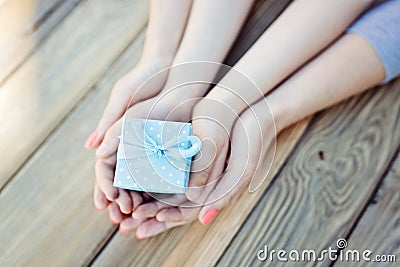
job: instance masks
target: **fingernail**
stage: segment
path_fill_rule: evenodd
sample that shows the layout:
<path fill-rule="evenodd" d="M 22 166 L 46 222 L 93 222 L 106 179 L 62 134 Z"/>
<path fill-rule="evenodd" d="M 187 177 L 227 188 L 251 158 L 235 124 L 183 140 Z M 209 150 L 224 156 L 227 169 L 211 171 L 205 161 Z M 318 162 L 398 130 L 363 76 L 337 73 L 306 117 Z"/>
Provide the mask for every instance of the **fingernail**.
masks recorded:
<path fill-rule="evenodd" d="M 119 222 L 114 221 L 111 217 L 110 220 L 111 223 L 117 225 L 115 224 L 119 224 Z"/>
<path fill-rule="evenodd" d="M 135 236 L 138 240 L 142 240 L 144 238 L 137 232 L 139 231 L 136 231 Z"/>
<path fill-rule="evenodd" d="M 213 209 L 209 210 L 204 214 L 204 215 L 201 222 L 203 225 L 207 225 L 208 224 L 215 218 L 218 213 L 218 211 Z"/>
<path fill-rule="evenodd" d="M 98 132 L 96 131 L 94 131 L 87 139 L 84 145 L 84 146 L 86 149 L 90 149 L 93 148 L 94 143 L 96 140 L 98 136 Z"/>

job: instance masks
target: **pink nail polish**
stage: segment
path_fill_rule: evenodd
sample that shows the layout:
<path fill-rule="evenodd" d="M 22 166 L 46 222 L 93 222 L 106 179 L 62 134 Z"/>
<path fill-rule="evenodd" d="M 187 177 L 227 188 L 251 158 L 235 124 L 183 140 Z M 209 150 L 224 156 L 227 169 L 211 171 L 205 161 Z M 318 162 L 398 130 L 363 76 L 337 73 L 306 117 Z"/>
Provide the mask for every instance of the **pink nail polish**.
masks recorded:
<path fill-rule="evenodd" d="M 209 210 L 204 214 L 204 215 L 202 219 L 202 224 L 205 225 L 209 224 L 216 216 L 218 213 L 218 211 L 213 209 Z"/>
<path fill-rule="evenodd" d="M 94 143 L 98 137 L 98 132 L 96 131 L 94 131 L 87 139 L 84 146 L 87 149 L 89 149 L 93 148 Z"/>

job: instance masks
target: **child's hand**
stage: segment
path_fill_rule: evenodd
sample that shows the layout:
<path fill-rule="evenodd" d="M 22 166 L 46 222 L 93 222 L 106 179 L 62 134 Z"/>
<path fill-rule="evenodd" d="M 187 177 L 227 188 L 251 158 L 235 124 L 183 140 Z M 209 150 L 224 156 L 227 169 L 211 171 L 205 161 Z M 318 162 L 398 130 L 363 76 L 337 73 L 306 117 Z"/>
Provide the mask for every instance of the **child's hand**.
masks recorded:
<path fill-rule="evenodd" d="M 216 185 L 209 185 L 202 191 L 199 197 L 200 202 L 194 203 L 185 198 L 184 195 L 166 196 L 159 201 L 155 200 L 140 205 L 133 213 L 134 220 L 141 220 L 150 219 L 145 221 L 138 227 L 136 236 L 139 238 L 144 238 L 152 236 L 174 227 L 193 221 L 198 218 L 201 223 L 205 225 L 211 222 L 218 212 L 241 195 L 252 179 L 257 171 L 261 171 L 260 164 L 269 167 L 272 162 L 273 157 L 269 157 L 275 152 L 275 125 L 265 101 L 261 100 L 243 113 L 238 121 L 234 124 L 231 145 L 231 154 L 227 168 L 223 174 L 218 180 Z M 220 170 L 224 168 L 225 162 L 220 161 L 213 164 L 213 170 Z M 258 172 L 257 177 L 265 177 L 266 173 Z M 205 180 L 213 175 L 204 174 Z M 264 161 L 268 154 L 268 162 Z M 261 169 L 266 172 L 269 168 Z M 173 207 L 167 203 L 173 203 Z"/>
<path fill-rule="evenodd" d="M 129 214 L 139 205 L 144 201 L 142 193 L 113 187 L 114 172 L 116 161 L 116 152 L 118 147 L 119 141 L 118 137 L 121 133 L 122 125 L 122 119 L 119 119 L 107 130 L 103 140 L 96 152 L 97 160 L 95 167 L 96 173 L 96 180 L 94 196 L 95 208 L 102 210 L 109 206 L 110 218 L 113 223 L 120 223 L 126 216 L 123 214 Z M 188 101 L 183 104 L 177 102 L 176 93 L 183 97 L 183 91 L 176 90 L 165 95 L 161 94 L 157 96 L 136 104 L 127 110 L 127 116 L 137 118 L 145 118 L 163 120 L 165 119 L 177 121 L 188 121 L 194 101 Z M 110 205 L 114 200 L 115 202 Z"/>
<path fill-rule="evenodd" d="M 141 62 L 127 74 L 120 79 L 114 86 L 111 93 L 108 103 L 100 121 L 96 129 L 87 139 L 85 143 L 85 148 L 90 149 L 96 148 L 102 141 L 106 132 L 117 120 L 121 118 L 125 111 L 131 106 L 156 95 L 161 91 L 162 87 L 166 80 L 167 76 L 167 71 L 161 71 L 169 66 L 170 60 L 160 58 L 158 59 L 147 60 Z M 151 80 L 151 88 L 140 89 L 142 84 L 153 75 L 158 74 L 155 78 Z"/>
<path fill-rule="evenodd" d="M 196 218 L 201 206 L 205 204 L 207 197 L 216 185 L 225 167 L 227 154 L 229 147 L 229 138 L 231 129 L 235 119 L 235 114 L 230 112 L 230 109 L 219 102 L 205 98 L 203 98 L 194 108 L 192 120 L 193 130 L 193 134 L 199 137 L 202 142 L 202 146 L 201 150 L 195 157 L 192 164 L 191 173 L 188 188 L 185 195 L 166 195 L 163 197 L 139 206 L 132 214 L 133 218 L 137 220 L 143 220 L 148 218 L 152 218 L 144 223 L 144 227 L 155 225 L 159 232 L 175 226 L 187 223 L 192 221 Z M 158 224 L 156 219 L 154 218 L 161 209 L 170 207 L 176 206 L 181 208 L 175 208 L 169 209 L 169 221 L 162 225 Z M 139 231 L 138 238 L 147 236 L 147 234 Z"/>

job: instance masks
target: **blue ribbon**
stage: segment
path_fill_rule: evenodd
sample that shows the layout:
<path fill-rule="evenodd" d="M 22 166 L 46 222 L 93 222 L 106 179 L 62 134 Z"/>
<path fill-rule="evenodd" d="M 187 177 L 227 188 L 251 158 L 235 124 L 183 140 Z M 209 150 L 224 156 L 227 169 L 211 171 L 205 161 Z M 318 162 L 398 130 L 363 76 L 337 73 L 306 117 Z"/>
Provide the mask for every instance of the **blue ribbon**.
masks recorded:
<path fill-rule="evenodd" d="M 117 158 L 120 159 L 130 160 L 139 159 L 146 157 L 154 159 L 153 155 L 158 159 L 166 158 L 170 164 L 182 170 L 187 170 L 191 163 L 191 159 L 200 149 L 201 143 L 198 137 L 194 136 L 182 136 L 180 137 L 174 136 L 169 140 L 167 140 L 161 144 L 148 135 L 145 128 L 145 121 L 136 120 L 134 126 L 129 120 L 124 122 L 123 129 L 127 132 L 120 137 L 121 140 Z M 141 167 L 139 162 L 135 163 L 135 167 Z M 180 147 L 183 142 L 186 145 Z"/>

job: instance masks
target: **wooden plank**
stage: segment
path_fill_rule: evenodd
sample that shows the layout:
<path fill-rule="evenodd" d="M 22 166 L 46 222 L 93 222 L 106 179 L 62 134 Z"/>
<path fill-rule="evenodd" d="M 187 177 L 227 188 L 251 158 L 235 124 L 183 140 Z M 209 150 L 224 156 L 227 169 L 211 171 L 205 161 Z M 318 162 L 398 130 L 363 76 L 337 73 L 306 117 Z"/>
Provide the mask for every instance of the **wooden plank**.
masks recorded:
<path fill-rule="evenodd" d="M 41 0 L 40 2 L 36 4 L 35 9 L 35 13 L 32 19 L 27 26 L 28 26 L 25 30 L 29 32 L 32 32 L 36 30 L 53 12 L 61 6 L 62 6 L 65 1 L 63 0 Z"/>
<path fill-rule="evenodd" d="M 61 0 L 45 13 L 41 16 L 36 18 L 29 23 L 26 29 L 26 35 L 31 34 L 36 40 L 36 47 L 50 34 L 53 29 L 57 27 L 62 20 L 70 14 L 71 14 L 73 9 L 84 0 Z M 47 0 L 52 1 L 54 0 Z"/>
<path fill-rule="evenodd" d="M 233 266 L 244 265 L 249 266 L 274 265 L 270 262 L 259 262 L 256 253 L 266 245 L 271 249 L 285 249 L 289 251 L 293 249 L 314 249 L 318 251 L 335 246 L 336 240 L 347 236 L 369 200 L 400 143 L 400 79 L 384 88 L 373 90 L 336 106 L 322 113 L 299 144 L 273 185 L 254 210 L 219 262 L 219 266 Z M 301 262 L 301 266 L 314 265 L 330 265 L 329 261 L 321 262 Z M 275 265 L 279 265 L 276 260 Z"/>
<path fill-rule="evenodd" d="M 236 203 L 222 212 L 219 216 L 223 219 L 217 219 L 210 227 L 205 227 L 196 222 L 193 223 L 188 226 L 180 227 L 156 237 L 147 240 L 137 241 L 133 235 L 117 233 L 107 246 L 101 253 L 94 263 L 97 266 L 107 266 L 116 264 L 119 266 L 158 266 L 162 263 L 166 266 L 181 266 L 185 261 L 188 265 L 197 264 L 203 266 L 208 266 L 214 264 L 221 255 L 248 214 L 261 196 L 262 190 L 266 188 L 308 125 L 310 118 L 309 118 L 285 131 L 279 138 L 277 155 L 275 163 L 268 179 L 263 183 L 263 187 L 256 193 L 250 195 L 246 194 Z M 269 24 L 269 20 L 262 20 L 262 23 L 253 24 L 254 22 L 250 20 L 253 26 L 252 31 L 248 31 L 246 35 L 249 38 L 244 38 L 247 42 L 241 41 L 235 44 L 227 60 L 232 63 L 239 59 L 234 52 L 238 49 L 244 53 L 247 49 L 243 48 L 253 43 L 263 31 L 259 28 L 265 29 Z M 262 13 L 258 9 L 253 9 L 252 13 L 259 12 L 270 18 L 275 18 L 280 14 L 284 7 L 279 8 L 262 9 Z M 255 7 L 264 6 L 264 1 L 258 0 Z M 239 216 L 234 211 L 238 209 L 245 210 Z M 224 236 L 215 234 L 222 231 Z M 271 5 L 275 5 L 271 1 L 266 1 Z M 212 247 L 208 244 L 215 244 Z M 229 224 L 225 223 L 229 220 Z M 165 243 L 167 239 L 169 243 Z"/>
<path fill-rule="evenodd" d="M 377 255 L 395 255 L 398 263 L 400 259 L 400 172 L 400 154 L 398 154 L 397 159 L 392 166 L 379 189 L 377 195 L 369 205 L 366 211 L 362 216 L 348 240 L 348 244 L 347 249 L 356 249 L 360 251 L 369 250 L 373 251 L 372 259 Z M 380 262 L 378 266 L 392 266 L 394 262 Z M 348 263 L 337 261 L 333 266 L 348 266 Z"/>
<path fill-rule="evenodd" d="M 106 247 L 99 257 L 93 262 L 93 266 L 160 266 L 167 255 L 169 255 L 174 248 L 185 233 L 189 226 L 189 224 L 164 233 L 154 238 L 149 239 L 145 241 L 138 241 L 132 233 L 123 233 L 117 232 L 113 238 Z"/>
<path fill-rule="evenodd" d="M 0 83 L 1 85 L 8 76 L 20 66 L 37 46 L 50 32 L 81 0 L 33 0 L 29 1 L 23 0 L 7 0 L 0 7 L 0 50 L 5 52 L 0 54 Z M 39 26 L 42 26 L 39 30 Z"/>
<path fill-rule="evenodd" d="M 96 90 L 92 91 L 85 99 L 52 134 L 29 161 L 4 189 L 0 196 L 0 234 L 1 238 L 0 247 L 0 266 L 79 266 L 87 264 L 113 233 L 115 228 L 109 221 L 107 213 L 96 211 L 93 206 L 92 194 L 94 178 L 94 165 L 95 159 L 94 154 L 83 149 L 83 143 L 85 138 L 95 126 L 104 108 L 113 84 L 132 67 L 139 58 L 145 35 L 141 34 L 106 75 L 103 81 L 95 85 Z"/>
<path fill-rule="evenodd" d="M 221 212 L 211 226 L 205 227 L 197 222 L 181 227 L 176 228 L 161 235 L 149 239 L 138 241 L 133 234 L 126 234 L 117 232 L 106 248 L 101 253 L 94 263 L 94 266 L 108 266 L 112 265 L 125 266 L 169 266 L 211 266 L 215 264 L 228 245 L 231 240 L 263 193 L 265 189 L 270 183 L 272 179 L 281 166 L 308 125 L 310 118 L 309 118 L 283 132 L 279 137 L 276 159 L 268 177 L 259 190 L 252 194 L 245 193 L 240 199 Z M 238 214 L 236 210 L 241 210 L 242 212 Z"/>
<path fill-rule="evenodd" d="M 310 122 L 311 118 L 308 118 L 286 130 L 279 136 L 277 146 L 276 156 L 272 167 L 268 176 L 257 191 L 251 194 L 245 192 L 237 202 L 233 203 L 221 212 L 212 224 L 206 227 L 197 222 L 192 224 L 178 244 L 164 262 L 163 266 L 212 266 L 216 264 L 225 251 L 247 217 L 262 196 L 264 191 L 269 187 L 273 179 L 283 165 Z M 261 169 L 260 173 L 265 173 L 265 169 Z M 267 169 L 269 164 L 264 166 Z"/>
<path fill-rule="evenodd" d="M 246 22 L 243 26 L 240 34 L 235 42 L 235 46 L 231 50 L 225 64 L 232 66 L 237 62 L 240 58 L 254 43 L 258 38 L 273 22 L 285 9 L 293 0 L 283 0 L 279 1 L 273 0 L 266 0 L 260 1 L 260 0 L 255 2 L 253 7 L 249 14 L 248 18 Z"/>
<path fill-rule="evenodd" d="M 35 52 L 0 88 L 0 157 L 2 161 L 0 168 L 0 188 L 6 183 L 8 179 L 30 155 L 70 110 L 85 94 L 97 78 L 103 74 L 146 24 L 148 4 L 146 0 L 133 1 L 129 0 L 116 1 L 100 0 L 88 0 L 77 7 L 72 14 L 59 25 L 49 38 L 45 40 Z"/>

